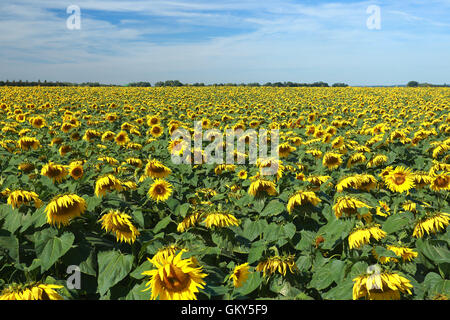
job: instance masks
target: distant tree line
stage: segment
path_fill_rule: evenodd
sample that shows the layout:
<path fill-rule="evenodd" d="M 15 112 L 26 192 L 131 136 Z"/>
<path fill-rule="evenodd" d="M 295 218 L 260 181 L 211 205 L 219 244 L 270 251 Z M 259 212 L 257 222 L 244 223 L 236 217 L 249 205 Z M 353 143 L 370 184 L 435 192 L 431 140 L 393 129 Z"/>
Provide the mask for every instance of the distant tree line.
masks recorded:
<path fill-rule="evenodd" d="M 175 87 L 190 86 L 194 87 L 215 86 L 235 86 L 258 87 L 262 86 L 267 87 L 330 87 L 328 83 L 320 81 L 321 82 L 307 83 L 298 83 L 289 81 L 287 82 L 268 82 L 264 84 L 261 84 L 257 82 L 249 83 L 215 83 L 211 84 L 199 83 L 198 82 L 191 84 L 183 83 L 178 80 L 157 81 L 154 85 L 156 87 Z M 0 81 L 0 86 L 22 86 L 26 87 L 35 86 L 52 87 L 61 86 L 66 87 L 70 86 L 89 87 L 120 87 L 123 85 L 105 84 L 97 82 L 90 82 L 76 83 L 56 81 L 57 82 L 41 81 L 24 81 L 20 80 L 16 81 L 11 81 L 8 80 L 4 81 Z M 450 87 L 448 84 L 438 85 L 426 83 L 420 83 L 416 81 L 409 81 L 406 86 L 409 87 Z M 142 82 L 132 82 L 124 86 L 128 87 L 152 87 L 151 82 L 140 81 Z M 334 83 L 331 87 L 348 87 L 348 84 L 344 83 Z"/>
<path fill-rule="evenodd" d="M 130 83 L 126 86 L 131 87 L 150 87 L 152 86 L 151 83 L 147 82 L 133 82 L 135 83 Z"/>
<path fill-rule="evenodd" d="M 33 86 L 58 87 L 79 86 L 86 87 L 106 87 L 117 86 L 119 85 L 108 84 L 104 84 L 97 82 L 72 83 L 70 82 L 62 82 L 58 81 L 54 82 L 50 82 L 45 80 L 43 81 L 37 80 L 39 81 L 24 81 L 20 80 L 16 81 L 11 81 L 7 80 L 5 81 L 0 81 L 0 86 L 14 86 L 29 87 Z"/>
<path fill-rule="evenodd" d="M 440 85 L 431 84 L 427 83 L 420 83 L 416 81 L 410 81 L 407 83 L 407 87 L 450 87 L 450 85 L 446 84 Z"/>

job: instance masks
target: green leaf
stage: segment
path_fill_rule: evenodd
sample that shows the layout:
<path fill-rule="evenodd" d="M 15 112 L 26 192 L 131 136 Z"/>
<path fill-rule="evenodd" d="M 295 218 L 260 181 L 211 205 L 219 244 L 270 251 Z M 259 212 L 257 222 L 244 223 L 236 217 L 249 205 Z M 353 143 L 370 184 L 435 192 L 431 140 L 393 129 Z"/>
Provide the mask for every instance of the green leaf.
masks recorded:
<path fill-rule="evenodd" d="M 244 296 L 245 296 L 251 293 L 257 289 L 261 284 L 263 279 L 262 280 L 261 273 L 259 272 L 251 272 L 247 280 L 242 287 L 238 288 L 236 291 L 239 295 Z"/>
<path fill-rule="evenodd" d="M 443 241 L 439 240 L 428 240 L 418 239 L 416 242 L 416 246 L 419 252 L 428 258 L 436 264 L 443 263 L 448 263 L 450 260 L 450 252 L 448 249 L 447 243 Z"/>
<path fill-rule="evenodd" d="M 316 234 L 314 232 L 305 230 L 303 230 L 299 233 L 301 234 L 301 238 L 295 248 L 298 250 L 303 251 L 309 251 L 314 243 L 315 237 Z"/>
<path fill-rule="evenodd" d="M 75 238 L 72 233 L 66 232 L 60 237 L 55 237 L 49 240 L 45 245 L 41 253 L 37 255 L 41 262 L 41 274 L 47 270 L 61 257 L 70 249 L 72 245 Z"/>
<path fill-rule="evenodd" d="M 346 238 L 354 225 L 354 221 L 350 219 L 336 219 L 332 220 L 318 230 L 318 234 L 323 235 L 324 239 L 325 240 L 321 246 L 322 249 L 328 250 L 333 249 L 337 242 Z"/>
<path fill-rule="evenodd" d="M 299 257 L 296 262 L 296 264 L 301 273 L 309 270 L 311 268 L 312 262 L 310 257 L 308 256 L 299 256 Z"/>
<path fill-rule="evenodd" d="M 271 201 L 270 201 L 261 213 L 260 216 L 274 216 L 278 215 L 284 211 L 285 209 L 285 205 L 279 201 L 277 200 L 273 200 Z"/>
<path fill-rule="evenodd" d="M 392 251 L 380 246 L 375 246 L 374 251 L 375 249 L 376 254 L 380 257 L 390 257 L 399 259 L 402 258 L 398 256 Z"/>
<path fill-rule="evenodd" d="M 112 250 L 113 251 L 100 252 L 98 255 L 98 266 L 99 270 L 98 279 L 98 292 L 103 296 L 108 290 L 110 288 L 126 277 L 132 269 L 133 255 L 127 255 L 123 254 L 118 251 Z"/>
<path fill-rule="evenodd" d="M 436 273 L 433 272 L 429 272 L 425 278 L 423 283 L 425 287 L 426 287 L 429 294 L 429 295 L 433 296 L 437 294 L 441 294 L 450 295 L 450 280 L 446 280 Z"/>
<path fill-rule="evenodd" d="M 337 286 L 329 290 L 322 295 L 323 298 L 327 300 L 351 300 L 352 296 L 353 282 L 351 278 L 350 278 L 338 283 Z"/>
<path fill-rule="evenodd" d="M 263 253 L 266 248 L 266 246 L 262 244 L 254 246 L 249 250 L 248 260 L 248 263 L 251 264 L 259 260 L 261 257 Z"/>
<path fill-rule="evenodd" d="M 387 218 L 386 220 L 383 224 L 383 230 L 389 234 L 399 231 L 403 229 L 412 223 L 412 217 L 410 213 L 407 212 L 403 213 L 395 214 Z"/>
<path fill-rule="evenodd" d="M 39 209 L 35 210 L 31 217 L 22 223 L 22 228 L 21 226 L 20 232 L 24 232 L 32 225 L 38 228 L 42 226 L 46 223 L 47 223 L 47 217 L 45 213 L 45 207 L 41 206 Z"/>
<path fill-rule="evenodd" d="M 338 282 L 344 269 L 344 262 L 342 261 L 333 259 L 332 261 L 317 269 L 313 274 L 312 279 L 308 287 L 314 288 L 320 290 L 324 289 L 328 287 L 334 282 Z"/>
<path fill-rule="evenodd" d="M 243 225 L 243 236 L 251 241 L 255 240 L 257 237 L 261 235 L 266 228 L 267 228 L 268 224 L 266 220 L 261 220 L 253 221 L 249 219 L 246 219 Z"/>
<path fill-rule="evenodd" d="M 13 233 L 21 226 L 22 218 L 22 213 L 20 213 L 18 209 L 13 209 L 10 205 L 6 204 L 4 204 L 0 206 L 0 217 L 4 217 L 4 222 L 3 229 L 7 230 Z"/>
<path fill-rule="evenodd" d="M 178 215 L 184 218 L 185 218 L 190 208 L 190 204 L 189 203 L 185 203 L 178 206 L 177 207 L 175 211 L 175 213 L 178 217 Z"/>
<path fill-rule="evenodd" d="M 131 272 L 130 276 L 134 278 L 139 280 L 145 277 L 145 275 L 142 275 L 142 272 L 153 269 L 154 267 L 152 263 L 149 262 L 151 261 L 146 260 L 145 261 L 132 272 Z"/>
<path fill-rule="evenodd" d="M 170 217 L 171 216 L 166 216 L 166 217 L 159 221 L 153 229 L 153 233 L 155 233 L 155 234 L 164 229 L 169 223 L 173 221 Z"/>
<path fill-rule="evenodd" d="M 131 214 L 138 225 L 139 227 L 144 228 L 145 228 L 145 225 L 144 218 L 143 214 L 141 210 L 133 210 Z"/>
<path fill-rule="evenodd" d="M 129 291 L 129 292 L 125 298 L 127 300 L 149 300 L 151 294 L 151 290 L 146 290 L 148 291 L 142 292 L 147 288 L 146 286 L 146 282 L 141 282 L 143 283 L 137 284 Z"/>
<path fill-rule="evenodd" d="M 102 202 L 102 197 L 92 196 L 87 196 L 83 197 L 86 199 L 86 206 L 87 206 L 86 210 L 89 211 L 94 211 L 96 207 L 98 207 Z"/>
<path fill-rule="evenodd" d="M 13 260 L 18 261 L 19 255 L 19 242 L 17 238 L 12 234 L 7 235 L 9 234 L 8 233 L 3 231 L 4 230 L 0 230 L 0 250 L 5 249 L 8 253 L 8 254 Z"/>

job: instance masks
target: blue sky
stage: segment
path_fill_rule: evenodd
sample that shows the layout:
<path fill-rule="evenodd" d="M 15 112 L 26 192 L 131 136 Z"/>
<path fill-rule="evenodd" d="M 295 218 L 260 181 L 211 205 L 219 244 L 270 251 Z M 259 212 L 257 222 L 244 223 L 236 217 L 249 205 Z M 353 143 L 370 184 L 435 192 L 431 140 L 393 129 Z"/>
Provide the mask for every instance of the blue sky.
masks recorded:
<path fill-rule="evenodd" d="M 450 83 L 450 0 L 408 1 L 355 1 L 235 0 L 227 1 L 203 0 L 133 1 L 113 0 L 100 1 L 92 0 L 17 0 L 0 2 L 0 80 L 38 80 L 84 82 L 89 81 L 120 84 L 136 81 L 156 81 L 174 79 L 189 83 L 264 82 L 288 81 L 303 82 L 325 81 L 329 83 L 345 82 L 351 85 L 381 85 L 404 84 L 411 80 L 434 83 Z M 78 5 L 81 11 L 81 30 L 69 30 L 65 24 L 70 15 L 65 11 L 69 5 Z M 367 28 L 367 7 L 377 5 L 381 11 L 381 28 L 377 30 Z"/>

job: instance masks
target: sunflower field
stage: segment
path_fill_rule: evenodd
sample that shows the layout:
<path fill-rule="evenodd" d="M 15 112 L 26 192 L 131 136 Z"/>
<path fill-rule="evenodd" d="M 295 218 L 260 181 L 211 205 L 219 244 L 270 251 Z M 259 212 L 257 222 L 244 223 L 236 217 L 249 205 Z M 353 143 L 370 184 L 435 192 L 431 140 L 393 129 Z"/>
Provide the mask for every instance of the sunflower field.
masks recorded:
<path fill-rule="evenodd" d="M 369 88 L 169 87 L 143 88 L 109 87 L 22 88 L 2 87 L 0 93 L 0 299 L 135 300 L 164 299 L 292 299 L 331 300 L 372 299 L 448 299 L 450 295 L 450 204 L 450 90 L 445 88 Z M 179 127 L 194 133 L 194 121 L 200 121 L 203 129 L 273 129 L 279 132 L 279 159 L 260 159 L 254 164 L 221 163 L 173 164 L 171 155 L 181 141 L 170 138 Z M 269 164 L 276 164 L 276 175 L 262 175 L 260 171 Z M 203 136 L 203 148 L 211 142 Z M 194 147 L 184 145 L 181 153 Z"/>

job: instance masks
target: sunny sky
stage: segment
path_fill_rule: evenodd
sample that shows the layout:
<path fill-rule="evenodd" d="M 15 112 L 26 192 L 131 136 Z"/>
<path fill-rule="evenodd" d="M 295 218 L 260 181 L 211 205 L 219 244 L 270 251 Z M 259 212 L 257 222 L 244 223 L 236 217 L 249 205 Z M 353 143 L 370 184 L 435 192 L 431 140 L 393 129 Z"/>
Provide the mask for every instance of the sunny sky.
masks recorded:
<path fill-rule="evenodd" d="M 411 80 L 440 84 L 450 82 L 450 0 L 401 1 L 397 0 L 375 1 L 225 0 L 221 1 L 211 0 L 134 0 L 130 1 L 116 0 L 38 0 L 0 0 L 0 80 L 38 80 L 124 84 L 139 81 L 152 82 L 177 79 L 184 83 L 269 82 L 283 81 L 304 82 L 324 81 L 329 83 L 344 82 L 353 85 L 381 85 L 404 84 Z M 370 6 L 377 6 L 380 10 L 379 21 L 376 16 L 369 27 L 367 21 L 374 14 L 367 11 Z M 66 11 L 73 4 L 80 9 L 79 20 L 75 11 Z M 379 28 L 373 28 L 375 22 L 379 22 Z M 75 25 L 78 20 L 80 29 Z"/>

